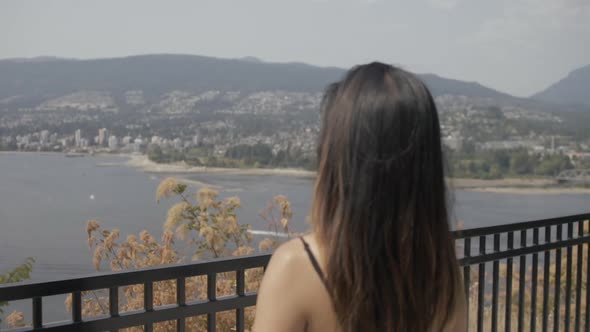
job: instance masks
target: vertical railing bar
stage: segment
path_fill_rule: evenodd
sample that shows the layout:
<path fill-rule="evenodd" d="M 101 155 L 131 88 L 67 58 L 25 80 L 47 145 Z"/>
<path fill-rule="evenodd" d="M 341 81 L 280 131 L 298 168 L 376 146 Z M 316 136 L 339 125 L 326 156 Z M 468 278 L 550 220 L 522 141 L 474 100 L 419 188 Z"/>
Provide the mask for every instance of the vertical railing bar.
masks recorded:
<path fill-rule="evenodd" d="M 145 282 L 144 285 L 144 307 L 145 311 L 153 311 L 153 283 L 151 282 Z"/>
<path fill-rule="evenodd" d="M 184 318 L 180 318 L 176 320 L 176 332 L 184 332 L 186 331 L 185 320 Z"/>
<path fill-rule="evenodd" d="M 477 332 L 483 332 L 484 314 L 484 308 L 485 278 L 484 280 L 485 274 L 485 263 L 479 263 L 478 280 L 478 290 L 477 327 Z M 485 255 L 486 249 L 486 235 L 480 236 L 479 251 L 479 255 Z"/>
<path fill-rule="evenodd" d="M 214 271 L 207 274 L 207 293 L 208 301 L 212 302 L 216 300 L 216 279 L 217 275 Z M 216 332 L 216 312 L 208 312 L 207 315 L 207 332 Z"/>
<path fill-rule="evenodd" d="M 236 271 L 236 296 L 244 296 L 245 292 L 245 269 L 240 269 Z M 236 331 L 243 332 L 245 329 L 244 319 L 245 315 L 244 308 L 238 308 L 236 311 Z"/>
<path fill-rule="evenodd" d="M 538 254 L 534 252 L 532 259 L 532 265 L 531 288 L 531 305 L 530 328 L 531 332 L 536 332 L 537 306 L 537 293 L 538 271 Z M 534 227 L 533 232 L 533 246 L 539 246 L 539 229 Z"/>
<path fill-rule="evenodd" d="M 471 273 L 469 265 L 465 265 L 464 268 L 463 272 L 464 282 L 464 289 L 466 297 L 466 319 L 469 323 L 470 300 L 469 302 L 470 294 L 470 273 Z M 464 257 L 470 257 L 471 255 L 471 238 L 465 238 L 464 241 Z"/>
<path fill-rule="evenodd" d="M 33 328 L 35 329 L 42 328 L 43 323 L 42 302 L 42 297 L 33 297 L 32 300 L 32 306 L 33 324 Z"/>
<path fill-rule="evenodd" d="M 111 317 L 115 317 L 119 316 L 119 300 L 118 287 L 114 286 L 116 287 L 110 287 L 109 290 L 109 313 Z"/>
<path fill-rule="evenodd" d="M 526 265 L 526 256 L 521 254 L 519 265 L 519 293 L 518 298 L 519 296 L 518 302 L 519 300 L 518 309 L 518 331 L 520 332 L 524 331 L 524 309 L 525 305 L 524 301 L 525 289 Z M 526 238 L 527 230 L 521 230 L 520 233 L 521 237 L 520 246 L 522 248 L 526 247 Z"/>
<path fill-rule="evenodd" d="M 147 312 L 153 311 L 153 282 L 145 282 L 144 285 L 144 310 Z M 145 332 L 149 332 L 153 331 L 153 324 L 151 323 L 148 323 L 144 324 L 144 330 Z"/>
<path fill-rule="evenodd" d="M 498 332 L 498 291 L 499 291 L 498 287 L 500 268 L 500 263 L 498 260 L 494 260 L 492 267 L 492 332 Z M 500 234 L 494 234 L 494 252 L 500 252 Z"/>
<path fill-rule="evenodd" d="M 496 259 L 493 263 L 493 269 L 492 292 L 492 317 L 491 315 L 492 332 L 497 332 L 498 328 L 498 309 L 499 277 L 499 261 Z M 494 240 L 493 249 L 495 253 L 500 252 L 500 234 L 494 234 Z"/>
<path fill-rule="evenodd" d="M 565 311 L 565 332 L 570 332 L 571 307 L 571 299 L 572 277 L 572 255 L 573 247 L 571 246 L 567 246 L 566 253 L 566 276 Z M 567 239 L 570 240 L 573 238 L 573 224 L 574 223 L 570 222 L 566 224 L 568 228 L 567 235 Z"/>
<path fill-rule="evenodd" d="M 577 255 L 576 270 L 576 289 L 575 320 L 574 331 L 580 331 L 581 302 L 581 288 L 582 278 L 583 256 L 583 244 L 578 244 L 576 251 Z M 583 221 L 578 221 L 577 224 L 578 224 L 577 237 L 583 236 Z"/>
<path fill-rule="evenodd" d="M 586 278 L 586 302 L 585 323 L 585 327 L 586 331 L 590 331 L 590 275 L 590 244 L 587 244 L 586 267 L 587 265 Z M 589 230 L 590 230 L 590 220 L 587 220 L 586 224 Z"/>
<path fill-rule="evenodd" d="M 553 330 L 557 332 L 559 331 L 560 315 L 560 301 L 561 291 L 560 287 L 561 283 L 561 248 L 556 248 L 555 275 L 554 300 L 554 321 Z M 556 241 L 558 242 L 562 240 L 562 224 L 557 224 L 557 234 Z"/>
<path fill-rule="evenodd" d="M 512 282 L 513 264 L 513 260 L 511 257 L 507 259 L 506 291 L 505 308 L 505 331 L 510 331 L 511 327 L 512 301 L 511 302 L 512 296 Z M 508 250 L 514 249 L 514 232 L 508 232 L 508 241 L 507 246 Z"/>
<path fill-rule="evenodd" d="M 542 331 L 545 332 L 548 330 L 549 298 L 549 289 L 550 267 L 550 263 L 551 259 L 550 252 L 548 250 L 544 252 L 543 275 L 543 299 L 542 322 Z M 545 233 L 544 242 L 547 243 L 551 242 L 551 226 L 545 226 Z"/>
<path fill-rule="evenodd" d="M 239 296 L 244 296 L 245 292 L 245 271 L 244 269 L 240 269 L 236 271 L 236 294 Z"/>
<path fill-rule="evenodd" d="M 72 320 L 74 323 L 81 322 L 82 320 L 82 310 L 81 291 L 76 291 L 72 293 Z"/>
<path fill-rule="evenodd" d="M 186 279 L 183 277 L 181 277 L 176 279 L 176 289 L 177 301 L 177 305 L 182 306 L 186 305 Z"/>
<path fill-rule="evenodd" d="M 183 277 L 181 277 L 176 279 L 176 290 L 177 304 L 180 308 L 180 306 L 185 306 L 186 304 L 186 279 Z M 185 330 L 185 318 L 178 318 L 176 321 L 176 331 L 179 332 L 184 332 Z"/>

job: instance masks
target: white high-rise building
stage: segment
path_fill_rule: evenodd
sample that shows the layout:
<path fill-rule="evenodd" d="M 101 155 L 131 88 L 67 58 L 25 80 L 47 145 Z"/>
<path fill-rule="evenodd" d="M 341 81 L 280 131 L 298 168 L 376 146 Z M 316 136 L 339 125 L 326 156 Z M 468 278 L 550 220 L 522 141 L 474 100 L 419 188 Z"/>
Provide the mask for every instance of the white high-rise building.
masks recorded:
<path fill-rule="evenodd" d="M 183 146 L 182 141 L 180 138 L 175 138 L 173 141 L 174 148 L 177 149 L 182 149 Z"/>
<path fill-rule="evenodd" d="M 45 145 L 49 143 L 49 131 L 47 130 L 42 130 L 40 134 L 40 143 L 41 145 Z"/>
<path fill-rule="evenodd" d="M 118 140 L 116 136 L 112 135 L 111 135 L 108 140 L 108 145 L 109 149 L 113 150 L 118 148 Z"/>
<path fill-rule="evenodd" d="M 108 144 L 109 137 L 109 133 L 107 129 L 106 128 L 102 128 L 98 130 L 98 142 L 97 142 L 99 146 L 107 146 Z"/>
<path fill-rule="evenodd" d="M 143 144 L 143 139 L 142 141 L 141 137 L 139 137 L 134 140 L 133 147 L 134 152 L 140 152 Z"/>
<path fill-rule="evenodd" d="M 80 147 L 82 146 L 82 142 L 81 131 L 82 130 L 78 129 L 75 132 L 75 145 L 76 147 Z"/>
<path fill-rule="evenodd" d="M 54 133 L 49 136 L 49 143 L 51 144 L 55 144 L 57 141 L 58 137 L 57 133 Z"/>
<path fill-rule="evenodd" d="M 162 138 L 158 136 L 155 136 L 155 135 L 151 137 L 151 144 L 153 144 L 160 145 L 162 142 Z"/>

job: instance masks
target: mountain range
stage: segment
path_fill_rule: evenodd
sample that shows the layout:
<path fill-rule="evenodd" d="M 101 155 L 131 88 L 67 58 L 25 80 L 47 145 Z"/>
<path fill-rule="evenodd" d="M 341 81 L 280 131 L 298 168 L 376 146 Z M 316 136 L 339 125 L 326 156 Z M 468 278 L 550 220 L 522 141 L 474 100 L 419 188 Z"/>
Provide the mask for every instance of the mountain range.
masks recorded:
<path fill-rule="evenodd" d="M 194 91 L 217 90 L 253 92 L 267 90 L 280 90 L 302 92 L 320 92 L 329 84 L 341 78 L 347 70 L 334 67 L 321 67 L 300 63 L 273 63 L 265 62 L 253 57 L 237 59 L 226 59 L 193 55 L 152 54 L 117 58 L 82 60 L 47 57 L 28 59 L 14 59 L 0 60 L 0 101 L 10 98 L 20 100 L 31 100 L 35 102 L 49 98 L 53 98 L 78 91 L 107 91 L 117 98 L 127 91 L 142 90 L 147 99 L 158 99 L 162 94 L 175 90 Z M 432 74 L 420 74 L 435 96 L 444 94 L 459 95 L 476 98 L 491 98 L 500 102 L 537 104 L 541 102 L 590 104 L 590 66 L 573 72 L 566 78 L 530 99 L 515 97 L 477 83 L 445 78 Z"/>

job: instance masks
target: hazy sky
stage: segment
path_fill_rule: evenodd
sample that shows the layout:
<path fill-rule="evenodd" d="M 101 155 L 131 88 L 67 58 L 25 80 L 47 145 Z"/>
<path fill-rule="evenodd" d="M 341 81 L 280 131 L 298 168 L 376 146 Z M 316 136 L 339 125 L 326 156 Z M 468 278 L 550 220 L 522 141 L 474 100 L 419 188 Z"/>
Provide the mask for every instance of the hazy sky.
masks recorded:
<path fill-rule="evenodd" d="M 150 53 L 181 53 L 228 57 L 256 56 L 264 60 L 277 62 L 296 61 L 325 66 L 345 67 L 373 60 L 399 64 L 412 71 L 435 73 L 446 77 L 479 82 L 485 85 L 520 96 L 527 96 L 548 86 L 574 69 L 590 63 L 590 0 L 288 0 L 213 0 L 209 1 L 143 0 L 38 0 L 1 0 L 0 5 L 0 58 L 27 57 L 46 55 L 81 58 L 111 57 Z"/>

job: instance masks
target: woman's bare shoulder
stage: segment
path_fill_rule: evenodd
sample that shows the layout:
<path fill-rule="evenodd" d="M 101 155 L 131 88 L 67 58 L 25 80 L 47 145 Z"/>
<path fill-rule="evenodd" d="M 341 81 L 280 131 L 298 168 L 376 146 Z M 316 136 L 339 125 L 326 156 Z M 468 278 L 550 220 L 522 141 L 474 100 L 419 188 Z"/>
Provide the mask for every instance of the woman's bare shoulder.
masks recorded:
<path fill-rule="evenodd" d="M 293 239 L 284 243 L 277 248 L 272 256 L 264 275 L 258 294 L 256 320 L 254 326 L 254 331 L 302 331 L 309 315 L 306 303 L 306 282 L 302 278 L 301 272 L 304 267 L 304 250 L 300 239 Z"/>
<path fill-rule="evenodd" d="M 267 271 L 283 275 L 288 274 L 293 271 L 302 268 L 307 262 L 307 256 L 302 242 L 300 238 L 293 238 L 281 244 L 274 252 L 269 263 Z"/>

